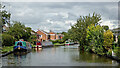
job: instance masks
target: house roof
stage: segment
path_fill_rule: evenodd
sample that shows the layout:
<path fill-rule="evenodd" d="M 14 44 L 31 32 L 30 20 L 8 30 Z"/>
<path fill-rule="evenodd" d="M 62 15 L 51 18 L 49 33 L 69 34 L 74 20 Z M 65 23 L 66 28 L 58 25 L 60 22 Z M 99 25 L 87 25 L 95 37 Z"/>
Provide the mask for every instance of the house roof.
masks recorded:
<path fill-rule="evenodd" d="M 47 35 L 48 33 L 42 30 L 38 30 L 37 33 L 39 31 Z"/>
<path fill-rule="evenodd" d="M 57 33 L 51 32 L 48 34 L 55 34 Z"/>

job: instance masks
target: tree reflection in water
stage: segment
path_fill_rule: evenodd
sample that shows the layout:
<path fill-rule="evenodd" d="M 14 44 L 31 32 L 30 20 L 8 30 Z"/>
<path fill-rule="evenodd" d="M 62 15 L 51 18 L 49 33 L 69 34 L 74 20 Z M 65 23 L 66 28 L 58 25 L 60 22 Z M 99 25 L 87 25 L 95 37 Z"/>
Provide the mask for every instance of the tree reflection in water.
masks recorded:
<path fill-rule="evenodd" d="M 95 63 L 106 63 L 108 64 L 117 63 L 115 62 L 114 61 L 110 59 L 105 57 L 101 57 L 95 54 L 87 52 L 81 51 L 79 51 L 79 55 L 71 55 L 73 60 L 77 61 L 78 62 L 82 62 Z"/>

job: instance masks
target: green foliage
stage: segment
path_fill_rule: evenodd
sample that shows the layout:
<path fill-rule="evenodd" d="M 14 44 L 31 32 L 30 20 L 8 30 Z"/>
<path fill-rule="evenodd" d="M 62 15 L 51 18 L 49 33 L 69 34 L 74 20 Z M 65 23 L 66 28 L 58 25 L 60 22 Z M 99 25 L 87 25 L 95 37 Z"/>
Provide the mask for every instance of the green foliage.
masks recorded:
<path fill-rule="evenodd" d="M 109 49 L 107 53 L 107 55 L 112 55 L 112 49 Z"/>
<path fill-rule="evenodd" d="M 14 24 L 12 25 L 7 33 L 13 36 L 14 36 L 14 37 L 16 40 L 23 39 L 26 41 L 27 41 L 27 38 L 28 40 L 31 35 L 31 28 L 29 27 L 24 27 L 26 26 L 20 23 L 21 22 L 14 21 Z"/>
<path fill-rule="evenodd" d="M 71 26 L 71 29 L 69 29 L 67 35 L 64 35 L 69 37 L 66 37 L 74 41 L 78 41 L 80 44 L 80 46 L 84 47 L 82 46 L 87 45 L 87 43 L 85 39 L 86 39 L 86 37 L 87 31 L 86 31 L 89 25 L 92 24 L 97 25 L 101 22 L 98 22 L 101 20 L 101 16 L 97 14 L 93 13 L 92 17 L 90 14 L 87 16 L 82 16 L 84 17 L 80 16 L 80 17 L 77 21 L 77 23 L 75 25 Z"/>
<path fill-rule="evenodd" d="M 102 26 L 104 30 L 108 31 L 107 30 L 110 28 L 107 26 Z"/>
<path fill-rule="evenodd" d="M 68 33 L 64 32 L 65 33 L 61 33 L 65 36 L 62 38 L 64 41 L 69 39 L 69 37 Z"/>
<path fill-rule="evenodd" d="M 2 34 L 2 46 L 12 46 L 14 42 L 14 37 L 8 34 Z"/>
<path fill-rule="evenodd" d="M 115 47 L 114 52 L 116 56 L 120 58 L 120 47 Z"/>
<path fill-rule="evenodd" d="M 120 47 L 120 34 L 118 37 L 118 44 Z"/>
<path fill-rule="evenodd" d="M 51 41 L 53 44 L 57 43 L 61 43 L 59 44 L 66 42 L 63 40 L 51 40 Z"/>
<path fill-rule="evenodd" d="M 8 52 L 13 51 L 13 47 L 15 46 L 5 46 L 4 48 L 3 46 L 1 52 L 4 53 Z"/>
<path fill-rule="evenodd" d="M 108 50 L 112 48 L 113 37 L 113 33 L 109 30 L 108 29 L 105 33 L 104 31 L 104 46 L 106 50 Z"/>
<path fill-rule="evenodd" d="M 88 26 L 86 40 L 88 44 L 87 46 L 88 47 L 86 48 L 91 50 L 91 48 L 93 52 L 102 54 L 104 50 L 103 46 L 102 48 L 103 44 L 103 28 L 100 26 L 99 25 L 95 26 L 93 25 L 95 24 L 90 24 L 92 25 Z"/>
<path fill-rule="evenodd" d="M 31 43 L 31 44 L 35 44 L 33 43 L 35 42 L 37 38 L 36 35 L 31 35 L 27 41 Z"/>
<path fill-rule="evenodd" d="M 2 22 L 2 25 L 10 22 L 7 21 L 10 19 L 11 14 L 6 11 L 7 10 L 2 10 L 2 12 L 0 11 L 1 16 L 2 14 L 2 20 L 1 18 Z M 4 9 L 6 7 L 0 4 L 0 9 Z"/>

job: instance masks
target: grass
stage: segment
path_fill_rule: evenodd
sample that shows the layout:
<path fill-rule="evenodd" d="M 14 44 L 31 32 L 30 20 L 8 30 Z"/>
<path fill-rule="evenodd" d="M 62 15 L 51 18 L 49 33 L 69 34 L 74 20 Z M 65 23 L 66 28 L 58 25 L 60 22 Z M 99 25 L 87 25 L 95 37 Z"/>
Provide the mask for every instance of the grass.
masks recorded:
<path fill-rule="evenodd" d="M 4 53 L 8 52 L 13 51 L 13 47 L 15 46 L 5 46 L 4 48 L 3 46 L 1 52 Z"/>
<path fill-rule="evenodd" d="M 32 45 L 30 46 L 35 47 L 37 45 Z"/>
<path fill-rule="evenodd" d="M 64 45 L 64 43 L 60 44 L 61 43 L 54 43 L 55 46 Z"/>

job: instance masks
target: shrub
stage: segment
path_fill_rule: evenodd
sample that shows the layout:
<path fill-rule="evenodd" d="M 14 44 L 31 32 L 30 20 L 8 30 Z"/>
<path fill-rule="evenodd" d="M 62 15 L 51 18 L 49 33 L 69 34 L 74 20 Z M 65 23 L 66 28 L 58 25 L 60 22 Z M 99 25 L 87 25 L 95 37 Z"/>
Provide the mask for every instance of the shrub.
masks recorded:
<path fill-rule="evenodd" d="M 91 50 L 96 53 L 101 54 L 102 54 L 104 50 L 102 46 L 103 46 L 103 28 L 102 27 L 98 25 L 96 26 L 92 24 L 89 26 L 88 25 L 87 33 L 86 40 L 88 44 L 86 48 L 88 51 L 92 51 Z M 84 48 L 86 46 L 85 44 Z"/>
<path fill-rule="evenodd" d="M 112 49 L 109 49 L 107 53 L 107 55 L 112 55 Z"/>
<path fill-rule="evenodd" d="M 116 55 L 116 56 L 120 58 L 120 47 L 115 47 L 114 52 Z"/>
<path fill-rule="evenodd" d="M 118 44 L 120 47 L 120 34 L 118 37 Z"/>
<path fill-rule="evenodd" d="M 53 44 L 56 43 L 61 43 L 59 44 L 64 43 L 64 40 L 50 40 Z"/>
<path fill-rule="evenodd" d="M 2 34 L 2 46 L 12 46 L 14 43 L 14 37 L 8 34 Z"/>
<path fill-rule="evenodd" d="M 113 36 L 112 32 L 110 30 L 106 30 L 108 31 L 104 32 L 104 46 L 106 50 L 108 50 L 112 48 Z"/>

